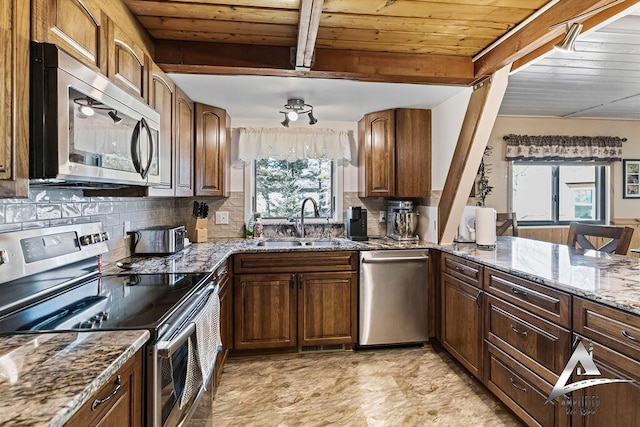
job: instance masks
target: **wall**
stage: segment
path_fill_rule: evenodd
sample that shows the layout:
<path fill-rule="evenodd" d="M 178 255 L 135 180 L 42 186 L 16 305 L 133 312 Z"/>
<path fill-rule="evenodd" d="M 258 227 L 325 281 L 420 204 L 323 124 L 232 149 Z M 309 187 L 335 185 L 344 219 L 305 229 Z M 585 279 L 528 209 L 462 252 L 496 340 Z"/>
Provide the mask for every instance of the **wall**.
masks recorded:
<path fill-rule="evenodd" d="M 444 187 L 450 165 L 457 143 L 469 100 L 472 92 L 471 87 L 466 90 L 440 104 L 432 109 L 432 188 L 438 194 Z"/>
<path fill-rule="evenodd" d="M 487 199 L 487 205 L 495 208 L 499 211 L 508 211 L 509 177 L 509 163 L 504 160 L 506 144 L 503 139 L 503 135 L 512 134 L 545 135 L 604 136 L 619 136 L 629 139 L 623 145 L 623 158 L 632 159 L 640 159 L 640 121 L 604 120 L 569 119 L 498 117 L 488 144 L 493 147 L 493 155 L 485 160 L 492 168 L 489 178 L 489 183 L 494 187 L 492 192 Z M 611 172 L 612 176 L 612 219 L 640 219 L 640 199 L 622 199 L 622 162 L 614 162 Z"/>

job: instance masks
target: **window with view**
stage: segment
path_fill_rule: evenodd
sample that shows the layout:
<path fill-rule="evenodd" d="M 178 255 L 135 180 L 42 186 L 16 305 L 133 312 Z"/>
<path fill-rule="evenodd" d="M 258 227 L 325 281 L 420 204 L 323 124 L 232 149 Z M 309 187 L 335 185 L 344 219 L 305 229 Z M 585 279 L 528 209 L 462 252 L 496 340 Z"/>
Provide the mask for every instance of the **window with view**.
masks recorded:
<path fill-rule="evenodd" d="M 313 197 L 318 203 L 321 218 L 333 218 L 335 211 L 335 162 L 331 160 L 311 158 L 292 161 L 271 158 L 255 160 L 254 212 L 261 212 L 263 219 L 287 219 L 299 216 L 301 203 L 306 197 Z"/>
<path fill-rule="evenodd" d="M 546 163 L 520 162 L 514 161 L 512 168 L 512 208 L 517 214 L 519 222 L 534 225 L 559 225 L 574 222 L 604 223 L 606 212 L 606 202 L 608 166 L 574 163 L 564 163 L 560 164 Z"/>

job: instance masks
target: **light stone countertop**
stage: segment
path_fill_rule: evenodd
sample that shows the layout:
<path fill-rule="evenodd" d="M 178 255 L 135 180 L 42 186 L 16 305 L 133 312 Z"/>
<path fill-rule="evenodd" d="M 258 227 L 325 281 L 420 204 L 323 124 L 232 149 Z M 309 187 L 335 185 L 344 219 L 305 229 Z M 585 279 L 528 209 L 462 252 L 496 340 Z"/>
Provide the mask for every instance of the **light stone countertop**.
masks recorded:
<path fill-rule="evenodd" d="M 135 331 L 110 331 L 53 333 L 0 336 L 0 422 L 1 426 L 49 426 L 54 427 L 64 425 L 79 408 L 97 391 L 104 386 L 110 377 L 119 369 L 142 347 L 149 337 L 149 332 L 145 330 Z"/>
<path fill-rule="evenodd" d="M 498 238 L 497 250 L 479 250 L 474 243 L 455 244 L 451 246 L 441 246 L 429 243 L 400 243 L 387 238 L 374 239 L 364 242 L 353 242 L 346 239 L 333 239 L 341 242 L 339 246 L 322 247 L 306 246 L 290 248 L 256 247 L 256 240 L 236 239 L 211 240 L 206 243 L 194 243 L 181 252 L 170 256 L 148 257 L 131 257 L 121 261 L 135 263 L 131 273 L 181 273 L 213 271 L 234 253 L 324 251 L 435 248 L 535 282 L 614 307 L 640 315 L 640 258 L 607 254 L 602 252 L 577 250 L 567 246 L 529 239 L 503 236 Z M 123 272 L 113 264 L 108 264 L 104 270 L 104 275 Z"/>

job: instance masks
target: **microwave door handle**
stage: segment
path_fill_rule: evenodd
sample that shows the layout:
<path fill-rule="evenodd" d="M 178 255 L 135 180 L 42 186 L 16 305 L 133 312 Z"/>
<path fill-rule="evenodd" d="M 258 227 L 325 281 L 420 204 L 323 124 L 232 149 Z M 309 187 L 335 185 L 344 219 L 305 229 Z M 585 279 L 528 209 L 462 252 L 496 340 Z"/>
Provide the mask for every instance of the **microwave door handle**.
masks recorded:
<path fill-rule="evenodd" d="M 149 154 L 147 163 L 146 167 L 142 169 L 140 173 L 142 178 L 146 179 L 153 161 L 154 151 L 154 147 L 153 138 L 152 134 L 151 129 L 146 120 L 143 117 L 140 122 L 141 124 L 141 128 L 145 129 L 148 137 L 149 150 Z"/>
<path fill-rule="evenodd" d="M 131 158 L 135 169 L 139 174 L 143 174 L 142 173 L 141 165 L 138 152 L 139 152 L 140 138 L 140 129 L 142 120 L 135 125 L 131 138 Z"/>

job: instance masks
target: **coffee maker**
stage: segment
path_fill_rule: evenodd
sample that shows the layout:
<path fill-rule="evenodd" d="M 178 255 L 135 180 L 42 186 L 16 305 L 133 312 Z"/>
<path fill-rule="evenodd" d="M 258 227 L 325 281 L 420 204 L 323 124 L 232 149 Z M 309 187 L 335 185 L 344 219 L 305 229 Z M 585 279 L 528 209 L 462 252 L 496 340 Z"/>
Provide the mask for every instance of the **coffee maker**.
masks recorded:
<path fill-rule="evenodd" d="M 367 231 L 367 210 L 360 207 L 350 206 L 347 211 L 347 219 L 346 228 L 347 236 L 350 240 L 359 241 L 364 241 L 368 240 Z"/>
<path fill-rule="evenodd" d="M 387 227 L 387 236 L 395 240 L 402 241 L 417 241 L 418 237 L 415 233 L 417 226 L 417 214 L 413 210 L 413 201 L 394 200 L 388 202 Z"/>

